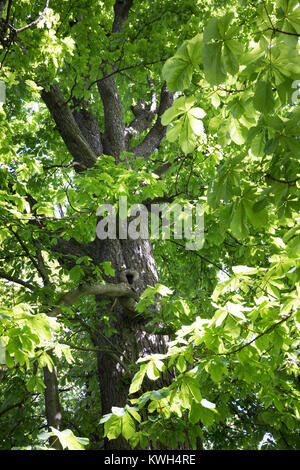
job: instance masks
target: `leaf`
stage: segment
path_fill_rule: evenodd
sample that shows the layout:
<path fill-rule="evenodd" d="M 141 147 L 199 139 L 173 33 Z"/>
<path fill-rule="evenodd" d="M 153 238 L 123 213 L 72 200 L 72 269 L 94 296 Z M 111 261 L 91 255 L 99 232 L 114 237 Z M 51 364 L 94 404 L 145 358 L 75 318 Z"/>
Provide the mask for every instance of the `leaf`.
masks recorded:
<path fill-rule="evenodd" d="M 121 419 L 117 416 L 112 414 L 110 418 L 104 424 L 104 433 L 105 435 L 109 440 L 118 438 L 122 431 L 122 423 Z"/>
<path fill-rule="evenodd" d="M 202 399 L 201 392 L 197 380 L 191 377 L 186 377 L 185 380 L 192 394 L 195 401 L 199 403 Z"/>
<path fill-rule="evenodd" d="M 180 355 L 182 356 L 179 356 L 176 362 L 176 366 L 179 371 L 179 372 L 183 373 L 186 369 L 187 366 L 186 363 L 184 356 Z"/>
<path fill-rule="evenodd" d="M 209 21 L 204 29 L 203 35 L 203 39 L 205 43 L 209 43 L 212 40 L 216 40 L 221 38 L 221 36 L 218 25 L 218 18 L 214 17 Z"/>
<path fill-rule="evenodd" d="M 222 380 L 224 375 L 227 375 L 227 370 L 225 365 L 220 361 L 215 361 L 217 362 L 212 362 L 209 367 L 209 373 L 214 383 L 222 382 L 220 381 Z M 204 407 L 203 403 L 210 403 L 202 399 L 201 403 Z M 206 407 L 208 408 L 211 406 L 207 405 Z"/>
<path fill-rule="evenodd" d="M 140 389 L 145 375 L 148 367 L 148 364 L 143 364 L 133 378 L 131 385 L 130 384 L 129 394 L 132 394 L 136 392 Z"/>
<path fill-rule="evenodd" d="M 218 43 L 214 43 L 212 44 L 206 44 L 203 48 L 202 58 L 204 67 L 205 76 L 208 82 L 212 85 L 218 85 L 225 81 L 226 75 L 221 59 L 222 45 Z"/>
<path fill-rule="evenodd" d="M 204 426 L 211 426 L 214 422 L 215 421 L 215 417 L 214 413 L 210 407 L 204 406 L 202 405 L 203 404 L 199 405 L 199 410 L 200 418 Z M 207 400 L 203 400 L 203 403 L 206 404 L 211 402 L 207 402 Z"/>
<path fill-rule="evenodd" d="M 241 274 L 252 275 L 257 273 L 258 271 L 258 269 L 256 268 L 241 265 L 239 266 L 233 266 L 232 269 L 235 274 Z"/>
<path fill-rule="evenodd" d="M 173 105 L 164 112 L 161 118 L 161 121 L 162 125 L 166 126 L 167 125 L 177 117 L 182 114 L 184 113 L 184 109 L 185 97 L 181 97 L 174 101 Z"/>
<path fill-rule="evenodd" d="M 52 335 L 50 327 L 47 316 L 40 314 L 36 314 L 38 315 L 33 315 L 27 318 L 27 320 L 31 328 L 38 336 L 41 342 L 42 341 L 47 341 L 51 340 Z"/>
<path fill-rule="evenodd" d="M 155 365 L 154 361 L 150 361 L 147 368 L 147 375 L 149 379 L 154 381 L 158 379 L 160 376 L 160 374 L 156 366 Z"/>
<path fill-rule="evenodd" d="M 211 402 L 206 399 L 204 399 L 201 401 L 201 405 L 206 408 L 211 409 L 215 409 L 216 407 L 216 405 L 215 404 Z"/>
<path fill-rule="evenodd" d="M 141 417 L 137 410 L 137 409 L 131 407 L 127 407 L 128 414 L 129 412 L 134 418 L 134 419 L 140 423 L 141 421 Z"/>
<path fill-rule="evenodd" d="M 226 305 L 226 307 L 229 313 L 235 317 L 241 320 L 245 321 L 246 319 L 245 315 L 242 312 L 243 308 L 244 309 L 242 305 L 238 304 L 235 304 L 231 302 L 227 302 Z"/>
<path fill-rule="evenodd" d="M 201 63 L 202 56 L 203 40 L 203 36 L 202 34 L 198 34 L 191 39 L 192 40 L 187 41 L 186 46 L 186 51 L 190 60 L 194 66 L 195 67 L 199 64 Z"/>
<path fill-rule="evenodd" d="M 69 275 L 72 281 L 76 282 L 80 280 L 82 277 L 84 273 L 84 272 L 81 266 L 80 265 L 76 265 L 69 271 Z"/>
<path fill-rule="evenodd" d="M 177 122 L 173 127 L 169 126 L 168 126 L 166 134 L 166 137 L 169 142 L 174 142 L 179 138 L 182 128 L 182 126 L 184 121 L 184 117 L 181 118 L 181 119 L 177 121 Z"/>
<path fill-rule="evenodd" d="M 230 136 L 233 141 L 238 145 L 240 145 L 244 144 L 247 138 L 247 129 L 243 126 L 241 125 L 239 121 L 235 119 L 231 119 L 229 128 L 230 132 Z"/>
<path fill-rule="evenodd" d="M 191 405 L 193 401 L 193 397 L 188 386 L 185 382 L 183 382 L 180 389 L 179 395 L 179 399 L 181 403 L 184 408 L 190 409 Z"/>
<path fill-rule="evenodd" d="M 168 87 L 170 91 L 185 90 L 189 86 L 191 82 L 194 69 L 193 64 L 182 58 L 174 56 L 166 61 L 163 67 L 162 72 L 162 76 L 164 80 L 166 80 Z"/>
<path fill-rule="evenodd" d="M 248 228 L 246 224 L 245 212 L 241 202 L 234 207 L 232 221 L 231 219 L 230 227 L 234 236 L 238 239 L 242 239 L 246 237 L 248 233 Z"/>
<path fill-rule="evenodd" d="M 191 127 L 188 119 L 185 119 L 182 128 L 179 139 L 179 143 L 182 150 L 185 155 L 189 154 L 191 152 L 195 149 L 196 145 L 196 141 L 195 136 Z"/>
<path fill-rule="evenodd" d="M 122 418 L 121 424 L 122 434 L 125 439 L 128 440 L 132 437 L 133 437 L 136 431 L 134 422 L 132 418 L 129 413 L 126 413 Z"/>
<path fill-rule="evenodd" d="M 201 108 L 197 107 L 194 107 L 189 110 L 189 115 L 194 117 L 198 119 L 203 119 L 206 115 L 205 111 Z"/>
<path fill-rule="evenodd" d="M 232 75 L 235 75 L 239 70 L 239 62 L 238 62 L 236 57 L 233 52 L 234 47 L 228 47 L 230 46 L 230 41 L 229 41 L 224 44 L 223 53 L 222 55 L 226 71 Z"/>
<path fill-rule="evenodd" d="M 201 419 L 201 414 L 202 408 L 199 404 L 195 403 L 192 403 L 189 413 L 188 417 L 191 424 L 195 424 L 199 422 Z"/>
<path fill-rule="evenodd" d="M 198 136 L 200 136 L 204 134 L 204 126 L 202 121 L 192 116 L 190 112 L 188 116 L 190 128 L 192 129 L 193 133 L 197 135 Z"/>
<path fill-rule="evenodd" d="M 103 262 L 102 261 L 101 266 L 103 266 L 104 272 L 106 276 L 113 276 L 114 278 L 115 274 L 115 270 L 112 268 L 111 263 L 112 262 Z"/>
<path fill-rule="evenodd" d="M 88 444 L 89 440 L 85 438 L 77 438 L 73 433 L 71 430 L 67 429 L 63 431 L 59 431 L 51 426 L 52 434 L 53 435 L 57 436 L 63 448 L 63 449 L 76 450 L 84 450 L 84 445 Z"/>
<path fill-rule="evenodd" d="M 273 110 L 275 101 L 274 102 L 274 98 L 271 84 L 272 83 L 261 80 L 260 79 L 257 83 L 255 93 L 253 100 L 254 107 L 259 111 L 265 114 L 267 114 Z"/>
<path fill-rule="evenodd" d="M 167 397 L 170 393 L 170 391 L 166 389 L 162 389 L 160 390 L 153 390 L 151 393 L 151 398 L 156 401 L 162 400 L 163 399 Z"/>
<path fill-rule="evenodd" d="M 125 409 L 124 408 L 116 407 L 112 407 L 112 414 L 116 416 L 121 417 L 125 415 L 126 413 Z"/>

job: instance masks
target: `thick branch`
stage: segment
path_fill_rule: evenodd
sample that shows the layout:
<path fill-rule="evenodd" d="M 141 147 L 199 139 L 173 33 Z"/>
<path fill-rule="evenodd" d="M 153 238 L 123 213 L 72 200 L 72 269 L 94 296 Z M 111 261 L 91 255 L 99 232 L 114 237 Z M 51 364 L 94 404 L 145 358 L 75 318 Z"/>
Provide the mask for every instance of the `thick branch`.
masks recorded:
<path fill-rule="evenodd" d="M 102 155 L 103 151 L 101 136 L 97 119 L 91 112 L 84 108 L 79 109 L 81 110 L 75 110 L 73 113 L 76 122 L 86 141 L 96 156 Z"/>
<path fill-rule="evenodd" d="M 94 152 L 88 144 L 75 120 L 69 107 L 66 103 L 62 95 L 58 85 L 52 85 L 49 91 L 43 90 L 42 97 L 50 112 L 64 141 L 68 149 L 76 162 L 78 162 L 84 168 L 88 168 L 94 165 L 97 159 L 97 157 Z"/>
<path fill-rule="evenodd" d="M 127 20 L 130 9 L 133 3 L 133 0 L 116 0 L 114 7 L 114 11 L 115 15 L 113 24 L 112 29 L 112 33 L 121 32 L 124 21 L 126 21 Z"/>
<path fill-rule="evenodd" d="M 107 72 L 105 63 L 102 63 L 101 68 L 104 77 L 96 83 L 100 94 L 104 109 L 105 126 L 103 146 L 104 153 L 114 156 L 117 161 L 122 152 L 125 150 L 125 128 L 123 118 L 123 113 L 121 100 L 115 83 L 113 77 Z M 121 32 L 124 21 L 126 21 L 128 17 L 129 11 L 133 3 L 133 0 L 116 0 L 114 7 L 114 20 L 112 28 L 112 33 L 116 33 Z"/>
<path fill-rule="evenodd" d="M 58 302 L 58 305 L 65 306 L 70 306 L 82 297 L 89 295 L 94 295 L 106 297 L 123 298 L 128 309 L 133 311 L 135 303 L 131 301 L 138 301 L 138 296 L 131 289 L 127 283 L 113 284 L 108 283 L 104 284 L 96 283 L 91 283 L 80 286 L 64 294 Z M 62 312 L 60 307 L 56 307 L 48 314 L 51 316 L 55 316 Z M 129 299 L 127 302 L 125 299 Z"/>
<path fill-rule="evenodd" d="M 113 77 L 108 77 L 103 69 L 104 77 L 96 83 L 100 94 L 104 109 L 105 126 L 103 144 L 104 153 L 114 156 L 117 159 L 125 149 L 125 128 L 123 118 L 123 113 L 121 100 L 115 83 Z"/>
<path fill-rule="evenodd" d="M 167 88 L 166 84 L 164 84 L 161 91 L 160 102 L 157 119 L 154 125 L 146 136 L 142 143 L 130 150 L 136 157 L 142 156 L 146 159 L 151 155 L 156 148 L 158 148 L 166 132 L 166 127 L 162 125 L 161 121 L 161 117 L 164 112 L 171 106 L 173 102 L 173 98 L 174 94 L 169 92 Z"/>

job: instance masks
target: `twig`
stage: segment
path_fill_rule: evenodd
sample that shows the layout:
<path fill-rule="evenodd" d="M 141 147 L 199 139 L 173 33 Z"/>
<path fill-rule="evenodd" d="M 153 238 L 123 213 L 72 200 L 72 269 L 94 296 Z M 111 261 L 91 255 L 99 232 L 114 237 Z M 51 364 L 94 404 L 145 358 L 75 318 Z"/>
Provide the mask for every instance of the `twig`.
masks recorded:
<path fill-rule="evenodd" d="M 35 26 L 42 20 L 45 15 L 49 5 L 49 0 L 46 0 L 46 3 L 43 11 L 38 18 L 29 24 L 21 28 L 17 29 L 14 28 L 16 33 L 19 33 L 30 28 Z"/>
<path fill-rule="evenodd" d="M 294 185 L 299 179 L 300 181 L 300 177 L 297 178 L 293 180 L 284 180 L 278 179 L 269 174 L 267 174 L 266 173 L 265 178 L 268 178 L 276 182 L 278 182 L 283 184 Z"/>
<path fill-rule="evenodd" d="M 121 69 L 118 69 L 103 77 L 99 79 L 97 79 L 90 83 L 90 84 L 87 88 L 88 91 L 93 85 L 97 83 L 105 80 L 118 73 L 135 68 L 143 66 L 152 65 L 157 64 L 155 63 L 165 62 L 166 60 L 166 58 L 162 58 L 162 59 L 152 62 L 140 62 L 140 63 L 125 67 Z"/>
<path fill-rule="evenodd" d="M 19 284 L 33 291 L 35 290 L 35 287 L 31 284 L 28 282 L 22 280 L 14 276 L 12 276 L 2 271 L 0 271 L 0 278 L 2 278 L 14 283 Z"/>

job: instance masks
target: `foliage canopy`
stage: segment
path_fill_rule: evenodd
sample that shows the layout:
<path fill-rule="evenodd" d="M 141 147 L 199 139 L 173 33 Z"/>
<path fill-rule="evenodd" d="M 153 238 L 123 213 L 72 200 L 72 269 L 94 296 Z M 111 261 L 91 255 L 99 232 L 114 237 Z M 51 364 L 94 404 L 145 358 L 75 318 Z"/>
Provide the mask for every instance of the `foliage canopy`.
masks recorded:
<path fill-rule="evenodd" d="M 121 31 L 111 35 L 114 1 L 51 1 L 41 16 L 42 2 L 0 2 L 0 79 L 7 85 L 6 103 L 0 107 L 0 192 L 1 286 L 0 335 L 6 358 L 0 370 L 0 448 L 43 446 L 51 433 L 40 434 L 45 427 L 43 368 L 57 368 L 65 431 L 52 430 L 66 448 L 81 448 L 87 442 L 74 436 L 89 438 L 88 448 L 101 448 L 104 435 L 110 440 L 123 436 L 133 448 L 147 447 L 149 439 L 160 441 L 163 449 L 167 444 L 209 449 L 299 449 L 299 377 L 300 231 L 299 104 L 300 63 L 299 59 L 300 9 L 298 0 L 224 1 L 134 1 Z M 146 315 L 150 305 L 158 305 L 147 326 L 153 331 L 159 323 L 171 332 L 167 353 L 142 357 L 128 368 L 129 395 L 125 407 L 113 406 L 111 413 L 101 417 L 100 398 L 97 384 L 95 350 L 86 331 L 92 327 L 96 301 L 91 294 L 53 312 L 63 294 L 85 283 L 87 274 L 101 284 L 105 275 L 114 275 L 110 262 L 95 266 L 89 256 L 70 255 L 70 267 L 61 264 L 55 248 L 58 238 L 84 245 L 95 240 L 96 208 L 106 201 L 117 202 L 120 195 L 127 195 L 129 204 L 158 199 L 190 204 L 203 203 L 205 214 L 205 241 L 202 250 L 190 252 L 178 240 L 153 240 L 153 248 L 161 283 L 147 288 L 138 301 L 137 310 Z M 140 96 L 149 104 L 164 82 L 175 97 L 173 105 L 162 113 L 161 124 L 167 126 L 166 137 L 149 157 L 131 157 L 146 133 L 137 136 L 129 151 L 123 153 L 119 165 L 111 155 L 104 155 L 85 171 L 79 173 L 40 95 L 58 83 L 67 103 L 87 102 L 100 123 L 104 122 L 104 107 L 96 85 L 101 76 L 100 58 L 116 81 L 122 102 L 124 122 L 130 123 Z M 156 381 L 169 370 L 173 375 L 171 385 L 156 388 Z M 108 310 L 103 334 L 110 338 L 113 333 Z M 169 170 L 158 176 L 156 170 L 166 163 Z M 153 384 L 145 393 L 142 389 L 144 382 Z"/>

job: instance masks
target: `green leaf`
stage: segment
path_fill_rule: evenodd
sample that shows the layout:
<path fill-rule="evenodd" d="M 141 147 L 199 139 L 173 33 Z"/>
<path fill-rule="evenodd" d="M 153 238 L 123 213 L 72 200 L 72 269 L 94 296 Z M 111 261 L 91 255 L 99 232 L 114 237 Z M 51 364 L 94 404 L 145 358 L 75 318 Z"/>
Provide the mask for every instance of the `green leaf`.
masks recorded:
<path fill-rule="evenodd" d="M 122 431 L 122 423 L 121 419 L 117 416 L 115 415 L 111 415 L 110 419 L 107 420 L 104 424 L 104 431 L 105 435 L 109 440 L 118 438 Z"/>
<path fill-rule="evenodd" d="M 154 361 L 150 361 L 147 368 L 146 372 L 149 379 L 154 381 L 158 379 L 160 376 L 160 374 L 156 366 L 155 365 Z"/>
<path fill-rule="evenodd" d="M 131 407 L 127 407 L 127 411 L 132 415 L 134 419 L 140 423 L 141 421 L 141 417 L 137 410 L 137 409 Z"/>
<path fill-rule="evenodd" d="M 271 83 L 266 81 L 260 80 L 257 83 L 255 93 L 253 100 L 253 102 L 255 109 L 256 109 L 264 114 L 267 114 L 273 110 L 275 101 L 274 100 L 273 92 Z"/>
<path fill-rule="evenodd" d="M 205 43 L 208 43 L 212 40 L 216 40 L 221 38 L 218 25 L 218 18 L 215 17 L 210 20 L 204 29 L 203 38 Z"/>
<path fill-rule="evenodd" d="M 111 263 L 112 262 L 102 262 L 101 265 L 103 268 L 104 272 L 106 276 L 115 276 L 115 270 L 112 268 Z"/>
<path fill-rule="evenodd" d="M 168 87 L 170 91 L 185 90 L 189 86 L 191 82 L 194 69 L 193 64 L 182 58 L 174 56 L 166 61 L 163 67 L 162 72 L 162 76 L 164 80 L 166 80 Z"/>
<path fill-rule="evenodd" d="M 182 126 L 184 121 L 184 117 L 183 117 L 177 121 L 177 123 L 173 126 L 174 127 L 168 126 L 166 134 L 166 137 L 169 142 L 174 142 L 179 138 L 182 128 Z"/>
<path fill-rule="evenodd" d="M 148 364 L 143 364 L 140 368 L 138 372 L 134 375 L 131 385 L 130 384 L 129 394 L 132 394 L 136 392 L 140 389 L 146 373 L 148 366 Z"/>
<path fill-rule="evenodd" d="M 153 390 L 151 393 L 151 398 L 156 401 L 162 400 L 163 399 L 167 397 L 170 393 L 170 391 L 166 389 L 162 389 L 160 390 Z"/>
<path fill-rule="evenodd" d="M 179 356 L 176 362 L 176 366 L 179 371 L 179 372 L 183 373 L 186 369 L 187 366 L 186 363 L 184 356 Z"/>
<path fill-rule="evenodd" d="M 177 117 L 182 114 L 184 113 L 184 109 L 185 97 L 181 97 L 174 101 L 173 105 L 164 112 L 161 118 L 161 123 L 165 126 L 167 125 Z"/>
<path fill-rule="evenodd" d="M 198 384 L 197 380 L 191 377 L 185 377 L 185 380 L 191 392 L 193 397 L 196 402 L 200 403 L 202 399 L 201 392 L 199 388 L 199 384 Z"/>
<path fill-rule="evenodd" d="M 206 44 L 203 48 L 202 58 L 204 67 L 205 76 L 208 82 L 212 85 L 218 85 L 225 81 L 226 75 L 223 64 L 221 59 L 222 45 L 219 43 L 213 43 L 211 44 Z"/>
<path fill-rule="evenodd" d="M 209 373 L 212 379 L 215 383 L 221 382 L 221 379 L 222 381 L 224 375 L 227 375 L 227 369 L 225 365 L 220 361 L 214 361 L 216 362 L 212 362 L 209 366 Z M 204 400 L 200 403 L 204 406 L 203 404 Z M 208 407 L 210 406 L 205 406 Z"/>
<path fill-rule="evenodd" d="M 122 420 L 121 424 L 122 434 L 125 439 L 128 440 L 132 437 L 133 437 L 136 431 L 134 422 L 132 418 L 129 413 L 126 413 L 123 417 L 122 415 Z"/>
<path fill-rule="evenodd" d="M 238 239 L 242 239 L 246 237 L 248 233 L 248 228 L 246 224 L 246 219 L 245 215 L 246 215 L 242 204 L 240 203 L 236 205 L 235 206 L 233 212 L 232 221 L 231 219 L 230 227 L 234 236 Z"/>
<path fill-rule="evenodd" d="M 52 434 L 58 437 L 63 449 L 76 450 L 84 450 L 84 446 L 88 444 L 89 440 L 85 438 L 77 438 L 73 433 L 71 430 L 67 429 L 63 431 L 59 431 L 51 426 Z"/>
<path fill-rule="evenodd" d="M 239 121 L 235 119 L 231 119 L 229 128 L 230 132 L 230 136 L 233 141 L 238 145 L 240 145 L 244 144 L 247 138 L 247 129 L 243 126 L 241 125 Z"/>
<path fill-rule="evenodd" d="M 202 121 L 192 116 L 190 112 L 188 115 L 188 118 L 190 127 L 194 134 L 195 134 L 198 136 L 200 136 L 204 134 L 204 126 Z"/>
<path fill-rule="evenodd" d="M 201 415 L 202 409 L 201 405 L 200 405 L 196 403 L 192 403 L 189 413 L 188 417 L 191 424 L 195 424 L 199 422 L 201 419 Z"/>

